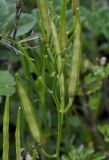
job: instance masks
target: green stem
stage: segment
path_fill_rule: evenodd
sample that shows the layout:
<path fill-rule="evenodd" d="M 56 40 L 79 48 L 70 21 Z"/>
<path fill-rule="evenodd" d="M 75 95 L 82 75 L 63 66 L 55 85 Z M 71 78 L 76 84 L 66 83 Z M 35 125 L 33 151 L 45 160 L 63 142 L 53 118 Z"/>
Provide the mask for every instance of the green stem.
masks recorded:
<path fill-rule="evenodd" d="M 55 159 L 56 158 L 56 154 L 52 154 L 52 155 L 48 153 L 43 149 L 41 149 L 43 155 L 46 155 L 44 156 L 50 159 Z"/>
<path fill-rule="evenodd" d="M 47 119 L 46 112 L 47 114 L 46 107 L 46 93 L 45 95 L 46 91 L 45 93 L 45 87 L 42 81 L 40 91 L 40 110 L 42 114 L 42 123 L 44 124 L 44 128 L 47 129 Z M 42 73 L 42 78 L 45 83 L 45 56 L 41 57 L 43 58 L 43 62 Z"/>
<path fill-rule="evenodd" d="M 63 113 L 66 114 L 72 106 L 73 99 L 70 99 L 69 97 L 69 101 L 67 107 L 64 109 Z"/>
<path fill-rule="evenodd" d="M 59 151 L 60 153 L 60 149 L 61 139 L 62 131 L 63 117 L 63 113 L 59 113 L 58 111 L 58 128 L 57 139 L 56 152 L 56 158 L 57 156 L 56 160 L 60 160 Z"/>

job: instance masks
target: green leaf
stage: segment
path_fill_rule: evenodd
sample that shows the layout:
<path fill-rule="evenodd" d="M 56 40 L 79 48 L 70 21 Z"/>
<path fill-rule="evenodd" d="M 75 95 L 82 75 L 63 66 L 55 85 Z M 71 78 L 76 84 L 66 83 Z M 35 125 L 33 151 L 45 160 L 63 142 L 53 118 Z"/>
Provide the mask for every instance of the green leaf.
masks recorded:
<path fill-rule="evenodd" d="M 86 28 L 90 31 L 93 31 L 93 27 L 94 29 L 94 30 L 96 33 L 96 35 L 103 34 L 108 40 L 109 38 L 109 33 L 108 35 L 109 31 L 108 32 L 109 28 L 109 23 L 108 18 L 109 20 L 109 15 L 108 13 L 109 7 L 105 6 L 103 7 L 102 7 L 97 10 L 92 12 L 91 10 L 87 9 L 84 7 L 82 7 L 81 14 L 81 19 L 83 23 L 85 28 Z"/>
<path fill-rule="evenodd" d="M 12 75 L 7 71 L 0 71 L 0 96 L 12 95 L 15 91 L 15 81 Z"/>
<path fill-rule="evenodd" d="M 101 152 L 100 154 L 99 152 L 95 153 L 94 152 L 93 148 L 90 147 L 86 148 L 82 145 L 78 148 L 74 148 L 76 147 L 72 146 L 71 151 L 67 154 L 69 155 L 64 155 L 62 156 L 62 160 L 105 160 L 106 156 L 104 155 L 106 154 Z"/>
<path fill-rule="evenodd" d="M 15 18 L 15 3 L 12 3 L 12 0 L 9 4 L 9 2 L 5 0 L 0 0 L 0 32 L 5 33 L 3 32 L 8 33 L 12 30 L 13 26 L 14 28 Z M 27 33 L 33 28 L 36 23 L 36 17 L 35 17 L 31 14 L 26 13 L 22 13 L 19 21 L 17 36 L 23 35 Z"/>
<path fill-rule="evenodd" d="M 105 125 L 99 125 L 98 128 L 99 132 L 103 135 L 104 139 L 105 142 L 108 143 L 109 143 L 109 125 L 107 124 L 103 124 Z"/>
<path fill-rule="evenodd" d="M 4 29 L 7 24 L 8 10 L 8 8 L 5 0 L 0 0 L 0 32 L 3 32 Z"/>
<path fill-rule="evenodd" d="M 37 22 L 35 17 L 30 14 L 24 13 L 22 13 L 19 23 L 18 32 L 17 31 L 17 36 L 23 35 L 27 33 L 31 30 L 32 30 L 36 23 Z"/>

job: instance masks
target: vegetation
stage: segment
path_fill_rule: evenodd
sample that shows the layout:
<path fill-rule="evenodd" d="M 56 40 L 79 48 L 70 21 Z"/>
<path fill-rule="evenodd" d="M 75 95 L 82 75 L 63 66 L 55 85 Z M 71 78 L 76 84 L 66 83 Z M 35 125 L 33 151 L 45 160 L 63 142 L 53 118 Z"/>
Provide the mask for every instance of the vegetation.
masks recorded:
<path fill-rule="evenodd" d="M 109 63 L 108 65 L 109 58 L 108 54 L 109 50 L 109 3 L 107 0 L 101 1 L 89 0 L 91 1 L 67 0 L 37 0 L 36 2 L 31 0 L 26 1 L 20 0 L 0 0 L 0 128 L 3 129 L 0 133 L 0 159 L 5 160 L 22 160 L 46 160 L 50 159 L 61 160 L 109 160 L 109 154 L 108 146 L 109 140 L 109 130 L 108 117 L 109 113 L 108 104 L 108 97 Z"/>

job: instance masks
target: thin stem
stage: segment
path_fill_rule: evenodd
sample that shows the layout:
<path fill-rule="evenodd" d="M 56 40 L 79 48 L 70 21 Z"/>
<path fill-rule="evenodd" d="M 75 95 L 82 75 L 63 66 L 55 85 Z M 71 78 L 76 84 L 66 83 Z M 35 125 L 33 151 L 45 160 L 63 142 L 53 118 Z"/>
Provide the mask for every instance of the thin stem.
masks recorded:
<path fill-rule="evenodd" d="M 58 127 L 57 140 L 56 153 L 57 158 L 55 159 L 60 160 L 59 152 L 60 152 L 61 136 L 62 132 L 63 116 L 63 113 L 58 113 Z"/>
<path fill-rule="evenodd" d="M 65 114 L 66 114 L 72 106 L 73 99 L 69 99 L 69 101 L 67 107 L 63 110 L 65 111 L 61 111 Z"/>
<path fill-rule="evenodd" d="M 56 93 L 53 93 L 53 98 L 57 108 L 57 110 L 60 110 L 60 103 Z"/>
<path fill-rule="evenodd" d="M 41 149 L 41 150 L 43 154 L 44 155 L 48 158 L 52 159 L 56 158 L 56 154 L 52 154 L 52 155 L 48 153 L 43 149 Z"/>
<path fill-rule="evenodd" d="M 46 102 L 45 104 L 46 100 L 46 96 L 45 92 L 46 94 L 45 90 L 45 86 L 42 81 L 39 94 L 40 98 L 40 111 L 42 114 L 42 123 L 44 124 L 44 128 L 47 129 L 47 119 L 46 112 L 47 114 L 46 109 Z M 45 83 L 45 56 L 43 56 L 42 59 L 43 59 L 42 72 L 42 78 Z"/>
<path fill-rule="evenodd" d="M 19 0 L 17 0 L 16 3 L 16 11 L 15 24 L 13 31 L 13 37 L 11 38 L 15 39 L 18 29 L 18 25 L 22 11 L 23 7 L 23 2 Z"/>

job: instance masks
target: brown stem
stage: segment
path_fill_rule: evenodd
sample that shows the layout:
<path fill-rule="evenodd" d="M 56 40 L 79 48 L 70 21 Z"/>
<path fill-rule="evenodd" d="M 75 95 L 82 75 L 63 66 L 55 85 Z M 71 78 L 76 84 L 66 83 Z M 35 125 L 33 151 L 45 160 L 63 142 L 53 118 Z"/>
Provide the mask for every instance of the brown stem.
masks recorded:
<path fill-rule="evenodd" d="M 22 1 L 18 0 L 17 2 L 16 0 L 16 14 L 15 21 L 15 25 L 13 33 L 13 39 L 15 39 L 18 29 L 18 25 L 20 17 L 22 12 L 23 6 L 24 5 Z"/>

